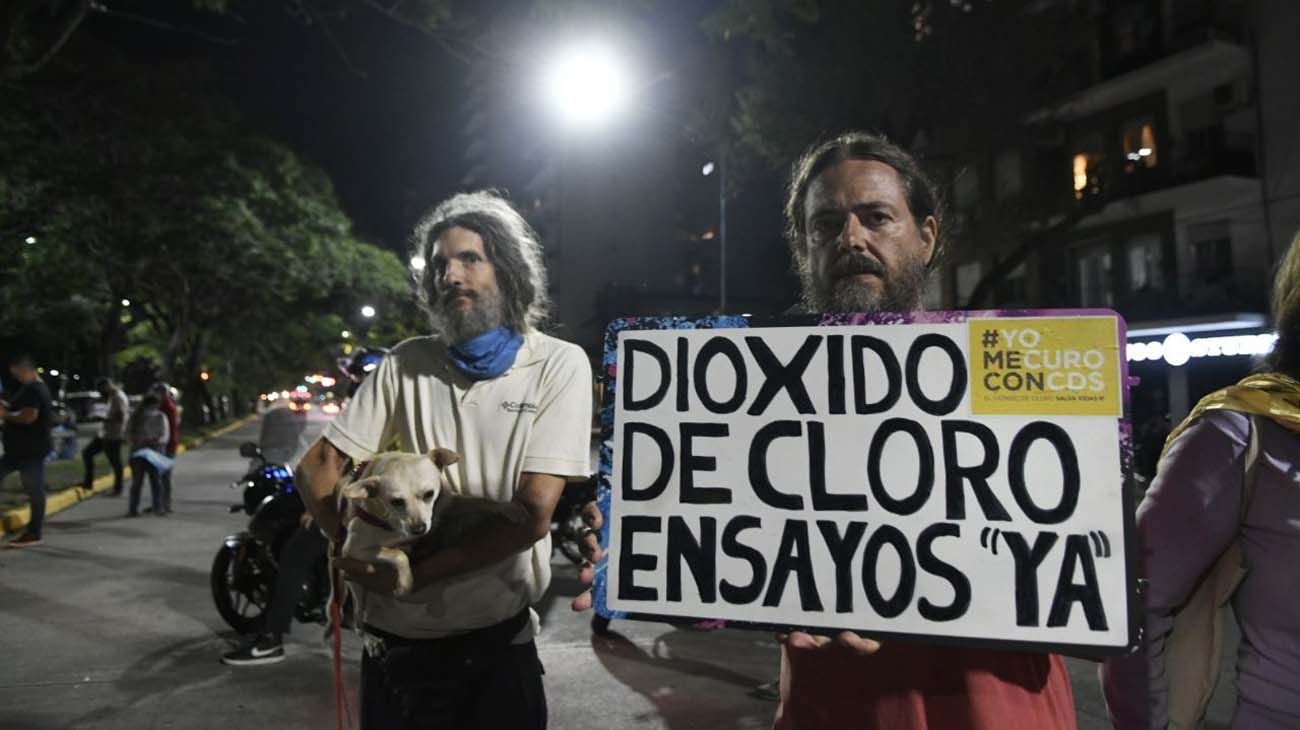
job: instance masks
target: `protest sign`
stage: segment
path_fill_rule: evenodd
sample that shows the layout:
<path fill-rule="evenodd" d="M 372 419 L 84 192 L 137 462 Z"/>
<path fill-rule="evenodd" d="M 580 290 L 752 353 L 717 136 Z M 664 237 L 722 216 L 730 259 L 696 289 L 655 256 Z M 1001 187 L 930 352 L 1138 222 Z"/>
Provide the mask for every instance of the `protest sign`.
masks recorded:
<path fill-rule="evenodd" d="M 933 642 L 1096 652 L 1121 651 L 1132 643 L 1137 613 L 1130 550 L 1132 511 L 1124 496 L 1130 452 L 1123 412 L 1127 391 L 1123 320 L 1108 310 L 814 316 L 763 320 L 748 317 L 646 318 L 616 321 L 607 331 L 599 503 L 607 519 L 600 538 L 607 551 L 595 584 L 597 610 L 609 617 L 714 619 L 751 627 L 797 627 L 824 633 L 846 629 Z"/>

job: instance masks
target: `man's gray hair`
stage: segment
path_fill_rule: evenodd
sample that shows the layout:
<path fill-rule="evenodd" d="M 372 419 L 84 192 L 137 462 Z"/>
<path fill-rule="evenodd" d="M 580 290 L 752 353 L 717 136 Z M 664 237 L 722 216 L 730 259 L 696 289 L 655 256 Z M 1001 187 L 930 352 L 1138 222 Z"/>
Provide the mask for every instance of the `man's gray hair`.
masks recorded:
<path fill-rule="evenodd" d="M 550 306 L 542 248 L 536 232 L 502 195 L 492 189 L 456 194 L 439 204 L 416 224 L 410 242 L 413 255 L 426 261 L 423 270 L 412 269 L 421 305 L 437 326 L 437 296 L 435 285 L 438 274 L 432 264 L 433 247 L 440 235 L 451 227 L 460 227 L 474 232 L 482 238 L 487 258 L 494 267 L 502 299 L 503 323 L 523 334 L 535 329 L 547 318 Z"/>

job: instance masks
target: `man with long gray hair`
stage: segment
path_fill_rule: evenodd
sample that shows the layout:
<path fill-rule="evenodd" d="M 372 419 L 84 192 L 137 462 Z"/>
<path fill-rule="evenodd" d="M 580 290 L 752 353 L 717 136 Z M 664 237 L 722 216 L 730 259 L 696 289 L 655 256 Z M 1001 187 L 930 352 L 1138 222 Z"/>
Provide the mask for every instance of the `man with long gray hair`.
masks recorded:
<path fill-rule="evenodd" d="M 539 619 L 530 607 L 549 587 L 550 517 L 567 479 L 587 476 L 591 370 L 582 349 L 536 331 L 547 311 L 546 277 L 538 238 L 519 214 L 499 195 L 485 191 L 456 195 L 438 205 L 414 229 L 411 252 L 428 263 L 415 272 L 419 296 L 436 333 L 397 344 L 302 461 L 305 502 L 319 525 L 331 536 L 339 529 L 335 486 L 345 474 L 380 451 L 392 449 L 424 454 L 439 448 L 458 452 L 460 460 L 443 471 L 444 486 L 457 494 L 516 504 L 527 517 L 520 523 L 491 522 L 461 543 L 430 551 L 418 542 L 411 550 L 414 585 L 409 594 L 395 599 L 396 574 L 388 568 L 367 564 L 346 565 L 350 579 L 369 588 L 365 616 L 366 649 L 362 663 L 362 728 L 544 728 L 548 716 L 535 643 Z"/>

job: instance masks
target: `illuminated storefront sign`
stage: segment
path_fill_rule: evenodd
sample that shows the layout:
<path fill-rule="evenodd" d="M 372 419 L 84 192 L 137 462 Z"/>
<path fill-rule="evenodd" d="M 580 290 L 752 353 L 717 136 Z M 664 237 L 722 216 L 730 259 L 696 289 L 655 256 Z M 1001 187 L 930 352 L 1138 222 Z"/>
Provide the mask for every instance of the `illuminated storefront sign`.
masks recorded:
<path fill-rule="evenodd" d="M 1162 360 L 1170 366 L 1182 366 L 1192 358 L 1231 356 L 1255 356 L 1270 353 L 1278 336 L 1273 333 L 1190 338 L 1183 332 L 1177 331 L 1169 334 L 1162 340 L 1128 343 L 1126 347 L 1127 360 L 1131 362 L 1153 361 Z"/>

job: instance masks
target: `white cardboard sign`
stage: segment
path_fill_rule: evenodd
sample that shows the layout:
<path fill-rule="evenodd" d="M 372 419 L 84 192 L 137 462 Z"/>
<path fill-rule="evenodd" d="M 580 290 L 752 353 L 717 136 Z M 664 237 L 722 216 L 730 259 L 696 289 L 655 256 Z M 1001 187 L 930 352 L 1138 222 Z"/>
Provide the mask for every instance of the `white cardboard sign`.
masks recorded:
<path fill-rule="evenodd" d="M 1122 319 L 1110 312 L 1007 318 L 996 313 L 924 315 L 928 321 L 834 326 L 765 326 L 641 329 L 629 325 L 612 332 L 614 372 L 602 495 L 607 518 L 607 561 L 597 585 L 598 608 L 608 615 L 717 619 L 764 627 L 802 627 L 824 632 L 844 629 L 945 642 L 1118 651 L 1129 645 L 1134 617 L 1133 576 L 1126 555 L 1132 517 L 1124 498 Z"/>

